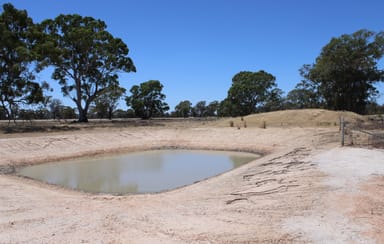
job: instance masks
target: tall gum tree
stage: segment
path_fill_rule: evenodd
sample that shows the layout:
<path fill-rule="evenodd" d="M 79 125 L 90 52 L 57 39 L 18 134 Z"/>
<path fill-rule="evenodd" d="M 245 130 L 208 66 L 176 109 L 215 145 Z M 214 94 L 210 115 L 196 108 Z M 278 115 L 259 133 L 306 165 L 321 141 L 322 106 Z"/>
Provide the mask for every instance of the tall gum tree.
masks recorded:
<path fill-rule="evenodd" d="M 162 92 L 163 86 L 160 81 L 156 80 L 150 80 L 139 85 L 134 85 L 130 90 L 132 95 L 126 97 L 126 102 L 127 106 L 132 108 L 134 111 L 136 116 L 145 119 L 149 119 L 155 116 L 163 116 L 165 112 L 169 110 L 168 104 L 164 101 L 166 97 Z"/>
<path fill-rule="evenodd" d="M 364 113 L 369 100 L 377 95 L 377 90 L 374 85 L 378 82 L 384 80 L 384 71 L 378 68 L 378 63 L 384 54 L 384 32 L 377 33 L 366 30 L 360 30 L 349 35 L 345 34 L 337 38 L 332 38 L 330 42 L 323 48 L 314 65 L 305 65 L 302 74 L 304 78 L 312 82 L 323 98 L 328 109 L 339 110 L 346 110 L 360 113 Z"/>
<path fill-rule="evenodd" d="M 262 70 L 256 72 L 244 71 L 237 73 L 232 79 L 232 84 L 228 92 L 227 98 L 222 102 L 222 113 L 233 116 L 241 116 L 246 115 L 257 112 L 268 102 L 270 97 L 275 95 L 277 91 L 277 86 L 275 82 L 276 78 L 271 74 Z"/>
<path fill-rule="evenodd" d="M 181 101 L 181 102 L 175 106 L 174 111 L 175 116 L 179 117 L 183 117 L 186 118 L 192 114 L 192 104 L 189 100 L 188 100 Z"/>
<path fill-rule="evenodd" d="M 115 38 L 106 30 L 107 26 L 103 21 L 95 19 L 91 17 L 84 17 L 76 15 L 60 15 L 52 20 L 45 20 L 40 25 L 41 31 L 46 34 L 46 38 L 40 49 L 41 54 L 46 57 L 45 62 L 42 66 L 54 66 L 54 71 L 51 78 L 58 80 L 63 94 L 71 98 L 75 103 L 79 112 L 78 122 L 88 122 L 87 114 L 90 105 L 99 95 L 104 93 L 110 86 L 119 86 L 118 75 L 119 72 L 135 72 L 136 70 L 132 60 L 128 55 L 129 50 L 126 44 L 120 38 Z"/>
<path fill-rule="evenodd" d="M 118 105 L 118 102 L 123 95 L 125 94 L 126 90 L 125 88 L 117 86 L 111 86 L 106 90 L 96 99 L 94 103 L 95 105 L 95 110 L 98 115 L 98 117 L 106 117 L 110 120 L 112 120 L 113 114 Z"/>

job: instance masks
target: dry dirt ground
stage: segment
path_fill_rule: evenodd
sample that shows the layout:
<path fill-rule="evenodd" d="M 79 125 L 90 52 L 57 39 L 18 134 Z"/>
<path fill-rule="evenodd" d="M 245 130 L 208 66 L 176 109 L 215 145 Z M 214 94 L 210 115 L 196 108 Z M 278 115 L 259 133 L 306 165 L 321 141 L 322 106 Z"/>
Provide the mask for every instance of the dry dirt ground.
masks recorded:
<path fill-rule="evenodd" d="M 241 127 L 218 126 L 217 121 L 204 124 L 136 127 L 85 129 L 67 132 L 1 135 L 0 142 L 0 231 L 0 243 L 384 243 L 384 151 L 379 149 L 368 149 L 339 146 L 338 126 L 320 127 L 316 126 L 302 127 L 296 126 L 259 128 L 255 126 Z M 229 172 L 185 187 L 163 193 L 119 196 L 86 194 L 19 177 L 11 173 L 19 166 L 87 155 L 158 148 L 172 148 L 214 149 L 239 150 L 262 153 L 263 157 Z"/>

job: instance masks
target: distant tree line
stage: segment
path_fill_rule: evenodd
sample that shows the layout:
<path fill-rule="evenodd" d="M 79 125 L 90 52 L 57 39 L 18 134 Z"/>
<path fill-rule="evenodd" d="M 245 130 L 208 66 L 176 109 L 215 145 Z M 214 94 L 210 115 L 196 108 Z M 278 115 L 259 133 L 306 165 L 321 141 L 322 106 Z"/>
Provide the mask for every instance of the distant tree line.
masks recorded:
<path fill-rule="evenodd" d="M 223 101 L 213 101 L 207 105 L 207 101 L 200 101 L 194 107 L 189 100 L 181 101 L 170 115 L 179 117 L 232 116 L 242 116 L 254 113 L 288 109 L 319 108 L 334 110 L 346 110 L 362 114 L 371 113 L 384 113 L 384 106 L 375 103 L 379 93 L 374 84 L 384 81 L 384 70 L 378 67 L 378 63 L 384 55 L 384 32 L 377 33 L 366 30 L 360 30 L 349 35 L 345 34 L 337 38 L 332 38 L 330 42 L 322 48 L 321 53 L 316 59 L 314 64 L 305 64 L 299 71 L 303 79 L 285 97 L 282 90 L 277 87 L 276 78 L 271 74 L 262 70 L 256 72 L 248 71 L 242 71 L 234 75 L 231 86 L 228 91 L 227 96 Z"/>
<path fill-rule="evenodd" d="M 374 84 L 384 81 L 384 71 L 377 65 L 384 54 L 384 32 L 376 32 L 361 30 L 332 39 L 323 48 L 313 64 L 305 64 L 299 71 L 303 79 L 285 97 L 282 90 L 277 86 L 275 76 L 263 70 L 255 71 L 241 71 L 234 75 L 226 97 L 223 101 L 200 101 L 193 105 L 189 100 L 180 101 L 171 113 L 169 105 L 165 102 L 166 96 L 162 91 L 163 86 L 159 80 L 150 80 L 131 87 L 130 94 L 119 83 L 119 72 L 137 72 L 132 59 L 128 56 L 129 50 L 126 44 L 119 38 L 114 37 L 106 30 L 107 26 L 103 21 L 74 14 L 70 15 L 60 15 L 53 19 L 48 19 L 35 24 L 25 10 L 18 10 L 8 3 L 3 5 L 3 11 L 0 15 L 0 119 L 14 120 L 19 119 L 76 119 L 80 122 L 87 122 L 89 118 L 117 118 L 139 117 L 144 119 L 167 116 L 180 117 L 236 116 L 286 109 L 321 108 L 335 110 L 346 110 L 361 113 L 383 113 L 383 106 L 375 103 L 379 93 Z M 75 108 L 64 106 L 60 100 L 44 95 L 50 88 L 48 82 L 36 82 L 35 75 L 48 67 L 53 67 L 52 79 L 57 81 L 63 94 L 74 102 Z M 117 109 L 119 102 L 124 98 L 129 110 Z"/>

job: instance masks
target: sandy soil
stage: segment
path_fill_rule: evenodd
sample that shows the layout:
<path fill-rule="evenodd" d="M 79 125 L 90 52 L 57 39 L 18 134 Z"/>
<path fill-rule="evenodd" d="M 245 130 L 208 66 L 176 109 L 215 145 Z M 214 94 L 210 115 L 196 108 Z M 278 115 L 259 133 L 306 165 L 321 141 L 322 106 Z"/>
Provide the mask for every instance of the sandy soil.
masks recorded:
<path fill-rule="evenodd" d="M 206 126 L 182 128 L 174 127 L 146 127 L 92 130 L 34 135 L 25 135 L 0 138 L 0 243 L 384 243 L 384 234 L 381 228 L 384 224 L 384 150 L 338 147 L 338 128 L 241 128 L 212 127 Z M 48 185 L 6 173 L 13 172 L 18 166 L 87 155 L 158 148 L 178 148 L 239 150 L 263 153 L 264 157 L 234 170 L 189 186 L 163 193 L 120 196 L 86 194 Z"/>

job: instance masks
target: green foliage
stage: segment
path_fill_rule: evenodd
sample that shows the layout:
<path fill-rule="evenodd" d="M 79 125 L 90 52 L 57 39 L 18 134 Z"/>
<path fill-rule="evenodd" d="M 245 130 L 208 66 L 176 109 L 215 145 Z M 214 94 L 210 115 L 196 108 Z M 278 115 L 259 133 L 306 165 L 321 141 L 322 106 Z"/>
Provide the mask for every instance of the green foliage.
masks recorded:
<path fill-rule="evenodd" d="M 166 97 L 162 92 L 163 86 L 158 80 L 151 80 L 141 83 L 138 87 L 138 85 L 133 86 L 130 90 L 132 94 L 131 96 L 127 96 L 126 99 L 127 106 L 131 107 L 134 111 L 136 116 L 145 119 L 149 119 L 155 116 L 163 116 L 165 112 L 169 110 L 169 106 L 164 101 Z"/>
<path fill-rule="evenodd" d="M 206 116 L 216 116 L 218 115 L 219 105 L 220 107 L 220 102 L 218 101 L 214 101 L 210 102 L 206 108 Z"/>
<path fill-rule="evenodd" d="M 233 116 L 232 113 L 236 110 L 235 105 L 232 104 L 229 98 L 226 98 L 220 102 L 218 110 L 218 116 L 223 117 L 229 116 Z"/>
<path fill-rule="evenodd" d="M 207 108 L 206 101 L 201 101 L 197 102 L 195 106 L 192 109 L 193 116 L 198 117 L 206 117 L 207 115 Z"/>
<path fill-rule="evenodd" d="M 118 109 L 113 113 L 113 117 L 116 118 L 134 118 L 135 116 L 134 111 L 131 109 L 127 109 L 129 110 L 125 111 L 121 109 Z"/>
<path fill-rule="evenodd" d="M 47 84 L 41 85 L 34 81 L 35 77 L 32 64 L 39 59 L 35 52 L 37 36 L 34 23 L 25 10 L 17 10 L 10 4 L 3 4 L 4 11 L 0 16 L 0 101 L 0 105 L 9 120 L 15 119 L 15 113 L 14 108 L 19 104 L 36 104 L 44 101 L 43 90 L 48 88 Z"/>
<path fill-rule="evenodd" d="M 39 47 L 40 54 L 46 57 L 40 68 L 50 65 L 55 67 L 52 78 L 59 81 L 63 94 L 70 97 L 76 104 L 79 112 L 79 122 L 86 122 L 88 110 L 90 105 L 98 96 L 102 94 L 110 87 L 115 87 L 119 85 L 118 76 L 119 71 L 129 72 L 136 71 L 133 61 L 127 56 L 129 51 L 125 43 L 120 38 L 115 38 L 106 30 L 107 26 L 103 21 L 95 19 L 91 17 L 84 17 L 77 15 L 60 15 L 54 19 L 43 21 L 40 26 L 41 31 L 46 34 L 44 40 Z"/>
<path fill-rule="evenodd" d="M 118 86 L 109 86 L 95 101 L 95 112 L 97 113 L 97 117 L 100 118 L 107 118 L 110 120 L 112 119 L 113 113 L 116 108 L 118 104 L 119 99 L 125 94 L 126 90 L 125 88 Z"/>
<path fill-rule="evenodd" d="M 182 101 L 177 105 L 176 105 L 174 113 L 174 116 L 178 117 L 182 117 L 186 118 L 192 115 L 192 103 L 188 100 L 184 100 L 186 101 Z"/>
<path fill-rule="evenodd" d="M 288 94 L 286 100 L 286 107 L 290 109 L 316 108 L 322 107 L 323 105 L 323 99 L 321 95 L 318 90 L 318 88 L 316 84 L 309 80 L 303 80 L 295 86 L 295 89 L 291 90 Z M 306 72 L 306 66 L 305 66 L 299 71 L 303 72 L 301 73 Z"/>
<path fill-rule="evenodd" d="M 210 103 L 209 102 L 208 106 L 206 101 L 200 101 L 196 103 L 196 105 L 191 109 L 193 116 L 200 117 L 217 116 L 217 113 L 219 108 L 219 104 L 221 104 L 217 101 L 214 101 Z"/>
<path fill-rule="evenodd" d="M 35 119 L 50 119 L 50 113 L 48 109 L 47 110 L 44 106 L 40 106 L 36 109 L 34 109 L 34 115 Z"/>
<path fill-rule="evenodd" d="M 29 121 L 37 119 L 40 120 L 45 119 L 49 119 L 50 115 L 49 111 L 43 107 L 37 107 L 39 108 L 31 109 L 21 109 L 17 111 L 17 116 L 19 121 L 20 120 Z"/>
<path fill-rule="evenodd" d="M 220 114 L 227 116 L 242 116 L 261 111 L 263 107 L 267 104 L 271 96 L 278 97 L 279 92 L 280 91 L 276 90 L 277 86 L 275 82 L 275 77 L 267 72 L 261 70 L 257 72 L 242 71 L 235 75 L 232 80 L 232 85 L 229 90 L 227 98 L 221 103 L 220 108 Z"/>
<path fill-rule="evenodd" d="M 350 35 L 343 35 L 337 38 L 333 38 L 322 50 L 314 65 L 307 65 L 303 74 L 304 78 L 314 83 L 320 94 L 324 99 L 326 108 L 336 110 L 346 110 L 364 114 L 366 106 L 370 99 L 378 94 L 374 84 L 379 81 L 383 81 L 384 77 L 384 71 L 379 69 L 377 64 L 384 54 L 384 32 L 376 33 L 366 30 L 360 30 Z"/>
<path fill-rule="evenodd" d="M 269 94 L 266 99 L 263 106 L 259 108 L 258 112 L 267 112 L 280 110 L 284 108 L 284 106 L 283 91 L 277 87 L 270 90 Z"/>

